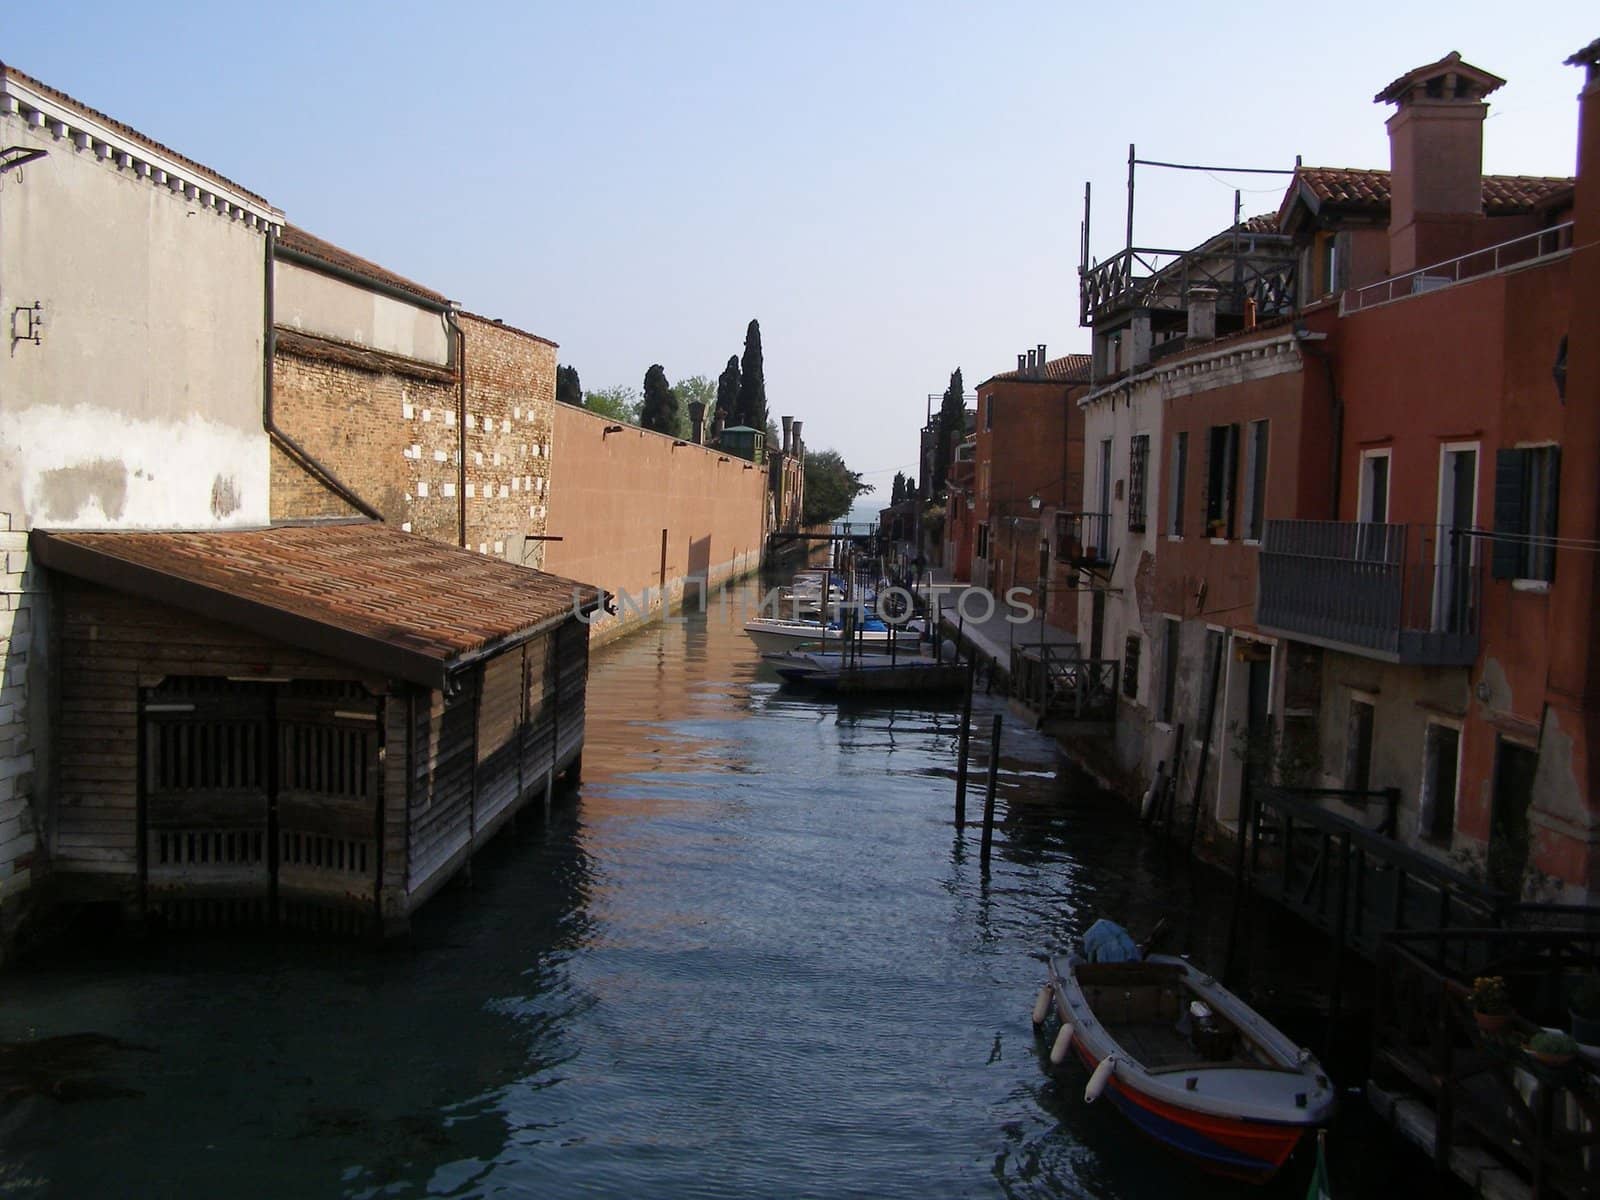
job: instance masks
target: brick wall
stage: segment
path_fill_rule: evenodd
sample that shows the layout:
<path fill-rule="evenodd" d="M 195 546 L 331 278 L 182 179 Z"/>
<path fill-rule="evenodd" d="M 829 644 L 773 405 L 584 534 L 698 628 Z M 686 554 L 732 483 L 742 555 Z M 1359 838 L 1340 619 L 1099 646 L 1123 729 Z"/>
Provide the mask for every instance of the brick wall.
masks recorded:
<path fill-rule="evenodd" d="M 537 568 L 544 563 L 544 544 L 535 540 L 524 547 L 523 538 L 545 533 L 549 494 L 556 344 L 495 321 L 465 314 L 460 318 L 466 345 L 467 405 L 466 432 L 467 462 L 466 480 L 468 547 Z"/>
<path fill-rule="evenodd" d="M 277 425 L 392 524 L 452 544 L 458 541 L 459 464 L 464 430 L 466 542 L 470 548 L 535 567 L 542 562 L 542 543 L 522 540 L 545 531 L 556 347 L 551 342 L 492 321 L 463 315 L 461 323 L 466 345 L 467 389 L 465 424 L 458 428 L 459 385 L 453 371 L 280 328 L 274 362 L 274 405 Z M 317 481 L 279 447 L 273 447 L 271 517 L 278 520 L 356 515 L 351 507 Z"/>
<path fill-rule="evenodd" d="M 4 571 L 0 595 L 0 935 L 8 925 L 7 903 L 30 886 L 36 837 L 32 804 L 34 797 L 34 756 L 28 724 L 29 656 L 33 635 L 34 605 L 40 594 L 27 554 L 27 536 L 11 513 L 0 512 L 0 565 Z M 0 949 L 3 953 L 4 937 L 0 936 Z"/>

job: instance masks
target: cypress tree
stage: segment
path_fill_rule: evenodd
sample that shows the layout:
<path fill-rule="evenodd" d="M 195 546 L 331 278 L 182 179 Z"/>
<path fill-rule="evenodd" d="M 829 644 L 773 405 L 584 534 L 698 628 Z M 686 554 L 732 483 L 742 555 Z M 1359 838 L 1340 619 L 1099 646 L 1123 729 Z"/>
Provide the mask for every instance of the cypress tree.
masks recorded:
<path fill-rule="evenodd" d="M 667 380 L 663 367 L 658 362 L 648 369 L 643 382 L 643 398 L 640 416 L 640 424 L 643 428 L 666 434 L 676 434 L 678 426 L 678 399 Z"/>
<path fill-rule="evenodd" d="M 758 320 L 752 319 L 748 325 L 741 367 L 740 383 L 736 410 L 737 424 L 764 430 L 767 420 L 767 402 L 764 384 L 764 372 L 760 330 Z"/>
<path fill-rule="evenodd" d="M 959 366 L 952 374 L 939 411 L 934 466 L 931 484 L 931 494 L 936 496 L 944 493 L 949 465 L 953 458 L 954 445 L 965 436 L 964 384 L 961 370 Z"/>
<path fill-rule="evenodd" d="M 735 419 L 740 388 L 740 365 L 738 355 L 729 357 L 727 365 L 718 378 L 716 397 L 716 410 L 721 414 L 724 427 L 741 423 Z M 707 421 L 709 431 L 711 419 L 708 413 Z"/>
<path fill-rule="evenodd" d="M 571 366 L 557 366 L 555 397 L 558 402 L 583 407 L 584 399 L 578 372 Z"/>

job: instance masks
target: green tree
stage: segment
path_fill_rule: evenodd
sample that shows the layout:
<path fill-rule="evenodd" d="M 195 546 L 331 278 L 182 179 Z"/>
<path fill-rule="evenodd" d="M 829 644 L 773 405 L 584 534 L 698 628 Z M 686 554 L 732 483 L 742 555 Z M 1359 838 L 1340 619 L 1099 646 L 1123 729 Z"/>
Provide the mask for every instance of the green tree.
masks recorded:
<path fill-rule="evenodd" d="M 556 377 L 555 396 L 557 402 L 581 407 L 585 403 L 578 372 L 571 366 L 558 366 Z"/>
<path fill-rule="evenodd" d="M 964 384 L 959 366 L 952 374 L 938 414 L 935 456 L 931 485 L 931 495 L 936 497 L 945 494 L 948 470 L 953 457 L 954 447 L 965 435 Z"/>
<path fill-rule="evenodd" d="M 906 493 L 907 480 L 903 472 L 896 471 L 893 481 L 891 496 L 891 504 L 897 505 L 907 498 Z"/>
<path fill-rule="evenodd" d="M 689 414 L 689 403 L 697 401 L 704 405 L 704 419 L 708 429 L 716 406 L 716 387 L 705 375 L 696 375 L 679 381 L 672 386 L 679 402 L 679 427 L 677 431 L 679 437 L 688 438 L 692 432 L 692 421 Z"/>
<path fill-rule="evenodd" d="M 748 325 L 743 356 L 740 365 L 741 370 L 738 397 L 735 414 L 737 418 L 736 423 L 758 429 L 764 429 L 767 421 L 767 401 L 764 383 L 764 367 L 760 328 L 757 320 L 752 319 Z"/>
<path fill-rule="evenodd" d="M 841 455 L 832 449 L 808 454 L 806 458 L 802 520 L 805 525 L 823 524 L 844 516 L 859 495 L 872 492 L 873 486 L 863 482 L 859 473 L 849 471 Z"/>
<path fill-rule="evenodd" d="M 584 393 L 584 407 L 614 420 L 637 424 L 640 413 L 640 397 L 634 389 L 622 385 Z"/>
<path fill-rule="evenodd" d="M 729 357 L 727 365 L 719 376 L 716 391 L 716 411 L 721 414 L 723 425 L 734 425 L 739 423 L 735 418 L 740 388 L 740 365 L 738 355 Z"/>
<path fill-rule="evenodd" d="M 639 423 L 643 428 L 657 432 L 675 435 L 678 429 L 679 408 L 677 397 L 669 384 L 662 365 L 658 363 L 650 366 L 643 380 L 643 398 L 639 415 Z"/>

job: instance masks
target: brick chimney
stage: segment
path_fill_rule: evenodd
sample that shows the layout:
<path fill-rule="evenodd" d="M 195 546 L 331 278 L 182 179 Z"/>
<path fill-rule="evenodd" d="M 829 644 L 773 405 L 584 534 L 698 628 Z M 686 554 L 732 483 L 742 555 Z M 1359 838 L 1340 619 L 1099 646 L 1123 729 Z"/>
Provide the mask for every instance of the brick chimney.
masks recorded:
<path fill-rule="evenodd" d="M 701 445 L 704 441 L 704 421 L 706 405 L 703 401 L 695 400 L 689 403 L 688 410 L 691 421 L 692 429 L 691 441 Z"/>
<path fill-rule="evenodd" d="M 792 453 L 793 443 L 793 419 L 792 415 L 781 416 L 782 430 L 782 452 L 786 455 Z"/>
<path fill-rule="evenodd" d="M 1203 286 L 1191 286 L 1187 294 L 1187 315 L 1186 342 L 1190 344 L 1212 340 L 1216 335 L 1217 288 Z"/>
<path fill-rule="evenodd" d="M 1505 80 L 1464 62 L 1454 50 L 1439 61 L 1408 72 L 1377 94 L 1374 102 L 1395 104 L 1396 110 L 1387 122 L 1391 154 L 1389 248 L 1389 272 L 1397 275 L 1467 253 L 1473 248 L 1474 228 L 1483 215 L 1482 174 L 1482 127 L 1488 108 L 1485 97 L 1503 85 Z"/>

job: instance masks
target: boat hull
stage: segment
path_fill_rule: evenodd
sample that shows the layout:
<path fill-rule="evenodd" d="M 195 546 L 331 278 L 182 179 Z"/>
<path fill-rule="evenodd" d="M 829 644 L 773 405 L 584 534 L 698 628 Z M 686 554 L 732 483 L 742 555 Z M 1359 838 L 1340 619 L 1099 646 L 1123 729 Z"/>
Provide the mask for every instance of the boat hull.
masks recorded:
<path fill-rule="evenodd" d="M 1142 1133 L 1180 1155 L 1208 1173 L 1261 1185 L 1275 1177 L 1301 1141 L 1309 1127 L 1220 1117 L 1174 1106 L 1138 1091 L 1113 1077 L 1109 1082 L 1104 1097 Z M 1099 1062 L 1076 1041 L 1073 1050 L 1091 1074 Z"/>

